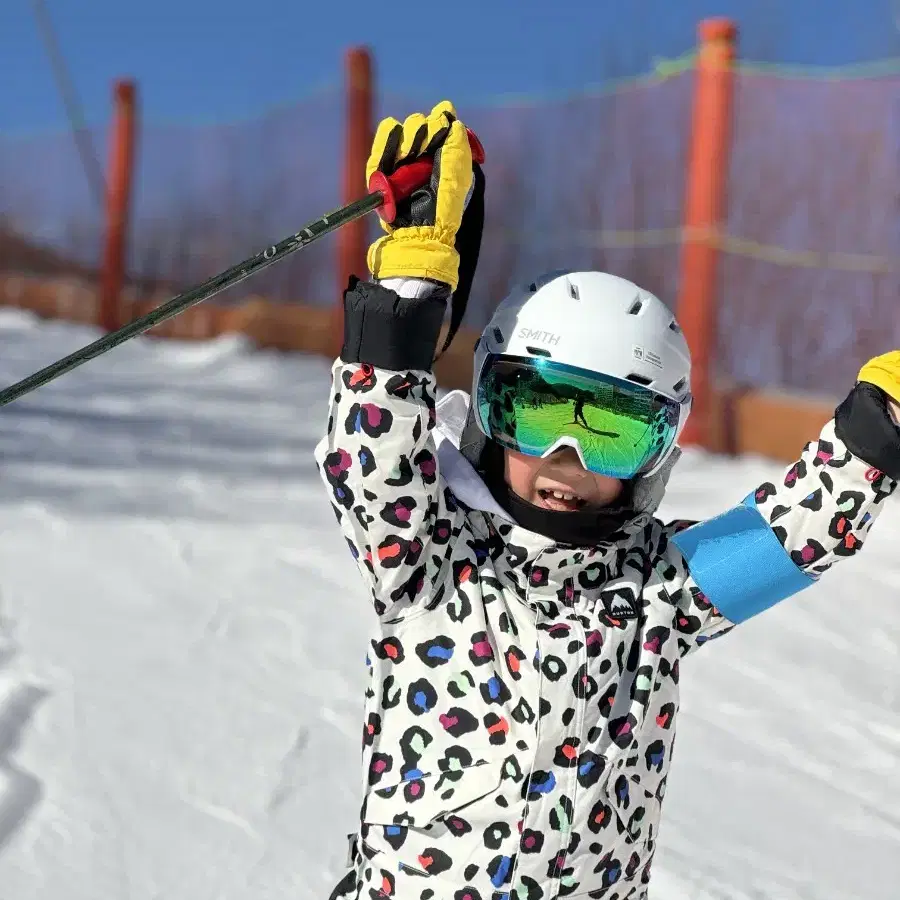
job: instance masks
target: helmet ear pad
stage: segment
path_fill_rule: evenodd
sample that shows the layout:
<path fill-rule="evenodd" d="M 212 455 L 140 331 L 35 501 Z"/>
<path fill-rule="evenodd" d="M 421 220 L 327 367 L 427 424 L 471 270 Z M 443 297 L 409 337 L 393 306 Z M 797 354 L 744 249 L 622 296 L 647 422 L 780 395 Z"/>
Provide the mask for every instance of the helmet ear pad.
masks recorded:
<path fill-rule="evenodd" d="M 486 474 L 484 468 L 486 460 L 485 454 L 490 452 L 490 446 L 500 447 L 487 437 L 478 425 L 476 419 L 474 403 L 471 398 L 464 427 L 460 437 L 459 449 L 462 454 L 483 478 Z"/>

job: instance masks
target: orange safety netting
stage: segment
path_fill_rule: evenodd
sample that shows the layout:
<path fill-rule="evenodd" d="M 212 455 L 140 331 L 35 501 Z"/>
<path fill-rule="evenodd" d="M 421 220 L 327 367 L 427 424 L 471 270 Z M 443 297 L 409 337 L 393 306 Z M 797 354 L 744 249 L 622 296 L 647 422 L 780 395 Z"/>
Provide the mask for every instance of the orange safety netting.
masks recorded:
<path fill-rule="evenodd" d="M 710 238 L 721 248 L 718 375 L 743 384 L 792 387 L 828 394 L 844 390 L 865 358 L 900 343 L 897 308 L 900 293 L 900 75 L 812 79 L 740 66 L 736 75 L 734 134 L 724 228 Z M 552 268 L 602 268 L 632 279 L 674 304 L 678 291 L 683 199 L 693 77 L 689 65 L 608 90 L 549 100 L 515 99 L 459 109 L 487 146 L 487 221 L 483 252 L 466 324 L 479 327 L 511 284 Z M 190 285 L 241 260 L 340 204 L 344 97 L 336 88 L 240 124 L 146 125 L 140 128 L 129 267 L 138 291 Z M 95 269 L 100 256 L 101 214 L 89 193 L 71 137 L 56 135 L 0 138 L 0 227 L 52 245 L 67 260 Z M 245 282 L 215 302 L 252 294 L 331 305 L 338 295 L 333 237 Z M 400 117 L 440 100 L 384 94 L 378 112 Z M 0 266 L 15 266 L 0 245 Z M 92 137 L 101 148 L 106 136 L 100 131 Z"/>

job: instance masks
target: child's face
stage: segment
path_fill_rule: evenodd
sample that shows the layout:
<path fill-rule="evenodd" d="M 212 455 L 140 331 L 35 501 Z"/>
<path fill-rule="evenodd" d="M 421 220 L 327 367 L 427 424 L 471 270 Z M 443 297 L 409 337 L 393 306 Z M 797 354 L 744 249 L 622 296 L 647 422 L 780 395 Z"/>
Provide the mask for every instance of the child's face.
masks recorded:
<path fill-rule="evenodd" d="M 575 450 L 567 446 L 545 458 L 530 456 L 508 450 L 505 451 L 505 479 L 512 491 L 527 502 L 554 511 L 576 511 L 590 506 L 603 507 L 613 504 L 623 492 L 623 482 L 616 478 L 594 474 L 584 469 Z"/>

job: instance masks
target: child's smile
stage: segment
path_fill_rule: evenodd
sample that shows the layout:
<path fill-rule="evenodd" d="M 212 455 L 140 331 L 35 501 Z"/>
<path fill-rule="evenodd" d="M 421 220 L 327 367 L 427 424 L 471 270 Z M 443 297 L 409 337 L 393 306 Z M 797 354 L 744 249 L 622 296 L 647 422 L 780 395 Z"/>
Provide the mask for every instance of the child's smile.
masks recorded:
<path fill-rule="evenodd" d="M 577 511 L 587 505 L 587 501 L 574 489 L 564 486 L 555 484 L 551 486 L 541 486 L 536 489 L 539 501 L 538 505 L 554 511 Z"/>
<path fill-rule="evenodd" d="M 579 511 L 590 506 L 600 508 L 611 506 L 621 495 L 624 485 L 620 480 L 590 472 L 583 467 L 575 450 L 571 448 L 564 448 L 545 458 L 530 456 L 509 450 L 505 451 L 505 475 L 507 482 L 514 493 L 527 502 L 550 511 L 567 512 Z"/>

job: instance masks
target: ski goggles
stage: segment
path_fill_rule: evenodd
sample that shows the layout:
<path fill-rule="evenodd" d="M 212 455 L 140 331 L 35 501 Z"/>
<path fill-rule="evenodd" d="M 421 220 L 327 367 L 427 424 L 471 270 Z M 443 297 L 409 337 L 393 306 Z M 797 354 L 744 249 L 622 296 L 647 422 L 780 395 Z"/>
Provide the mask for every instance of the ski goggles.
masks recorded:
<path fill-rule="evenodd" d="M 667 457 L 677 437 L 682 413 L 681 404 L 641 386 L 619 379 L 545 359 L 488 355 L 479 378 L 474 402 L 481 429 L 504 448 L 532 456 L 544 457 L 566 445 L 575 449 L 584 468 L 594 473 L 626 480 L 651 472 Z"/>

